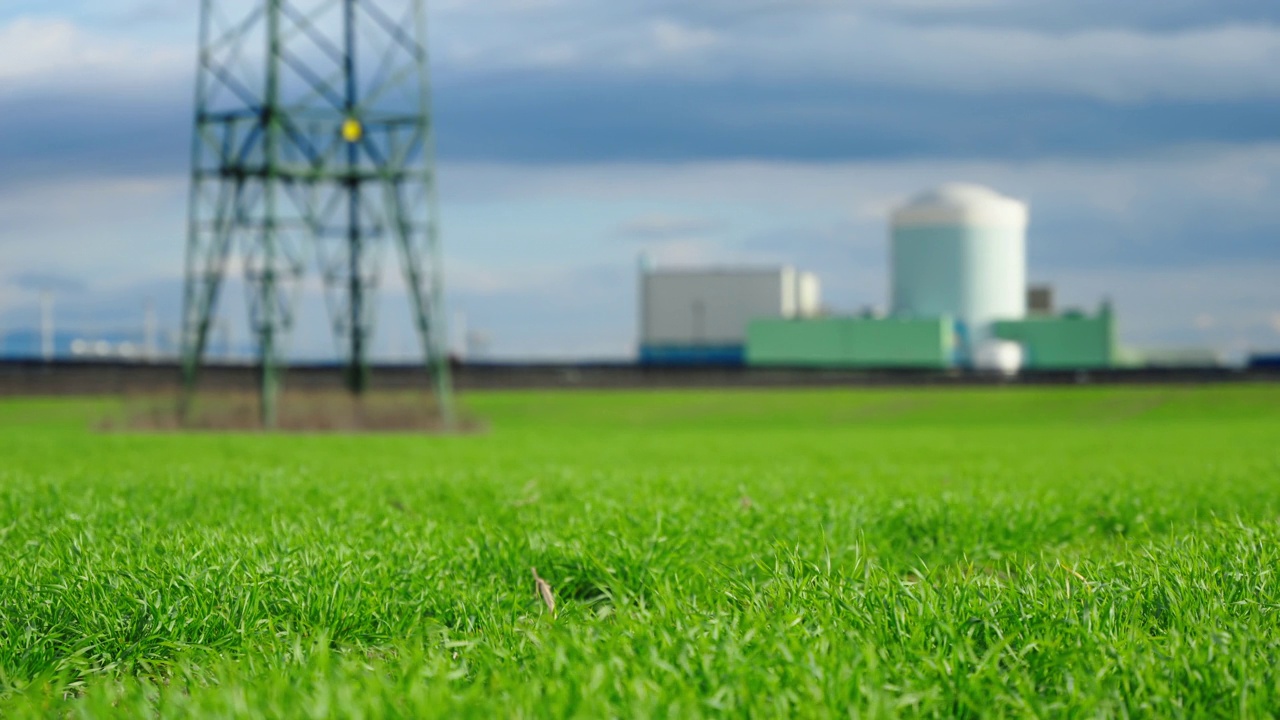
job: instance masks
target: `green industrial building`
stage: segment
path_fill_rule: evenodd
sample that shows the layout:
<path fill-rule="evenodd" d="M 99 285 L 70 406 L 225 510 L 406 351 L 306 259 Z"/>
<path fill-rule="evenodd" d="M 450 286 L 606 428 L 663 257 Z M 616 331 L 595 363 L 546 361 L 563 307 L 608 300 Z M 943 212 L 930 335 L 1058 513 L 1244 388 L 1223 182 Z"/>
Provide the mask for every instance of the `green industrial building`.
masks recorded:
<path fill-rule="evenodd" d="M 767 319 L 750 323 L 746 356 L 750 366 L 868 369 L 945 369 L 958 365 L 959 335 L 956 322 L 950 317 L 927 319 L 836 317 L 803 320 Z M 1062 315 L 1030 316 L 1025 320 L 996 322 L 994 332 L 997 339 L 1016 344 L 1022 348 L 1022 369 L 1034 370 L 1101 369 L 1117 366 L 1118 356 L 1115 321 L 1111 308 L 1106 304 L 1095 316 L 1073 311 Z"/>
<path fill-rule="evenodd" d="M 1094 317 L 1079 313 L 1069 313 L 1059 316 L 1031 316 L 1024 320 L 996 322 L 995 333 L 998 338 L 1022 345 L 1024 356 L 1023 368 L 1033 370 L 1096 369 L 1114 367 L 1118 360 L 1115 320 L 1110 304 L 1105 304 Z"/>
<path fill-rule="evenodd" d="M 760 319 L 751 323 L 748 333 L 747 362 L 751 366 L 855 368 L 904 368 L 943 369 L 953 365 L 956 346 L 955 323 L 949 318 L 923 319 L 887 319 L 834 317 L 808 320 Z"/>
<path fill-rule="evenodd" d="M 1026 204 L 977 185 L 949 184 L 920 195 L 892 214 L 890 247 L 891 303 L 888 317 L 825 317 L 810 319 L 761 319 L 750 324 L 745 359 L 751 366 L 869 369 L 937 369 L 964 368 L 1005 373 L 1032 370 L 1103 369 L 1118 365 L 1115 318 L 1109 303 L 1096 314 L 1054 313 L 1051 288 L 1027 285 L 1026 238 L 1030 212 Z"/>

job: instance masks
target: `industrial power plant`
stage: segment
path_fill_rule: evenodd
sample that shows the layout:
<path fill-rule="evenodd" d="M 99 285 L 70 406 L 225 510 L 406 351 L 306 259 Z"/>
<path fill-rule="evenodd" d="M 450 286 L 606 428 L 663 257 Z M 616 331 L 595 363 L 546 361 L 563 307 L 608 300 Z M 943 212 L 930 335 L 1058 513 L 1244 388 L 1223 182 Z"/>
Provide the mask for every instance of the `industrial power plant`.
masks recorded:
<path fill-rule="evenodd" d="M 1280 717 L 1280 356 L 1245 354 L 1280 346 L 1279 2 L 926 1 L 584 2 L 522 0 L 7 0 L 0 24 L 0 276 L 0 717 L 987 717 Z M 1191 348 L 1134 352 L 1131 344 L 1192 343 Z"/>
<path fill-rule="evenodd" d="M 774 269 L 700 269 L 656 270 L 642 266 L 640 362 L 647 364 L 742 364 L 759 367 L 875 369 L 965 369 L 1011 373 L 1021 370 L 1104 369 L 1119 364 L 1114 313 L 1106 301 L 1093 316 L 1078 312 L 1055 313 L 1051 289 L 1027 285 L 1027 235 L 1030 213 L 1028 205 L 985 187 L 969 184 L 948 184 L 919 195 L 893 213 L 890 230 L 891 296 L 888 316 L 828 314 L 822 308 L 819 278 L 789 267 Z"/>

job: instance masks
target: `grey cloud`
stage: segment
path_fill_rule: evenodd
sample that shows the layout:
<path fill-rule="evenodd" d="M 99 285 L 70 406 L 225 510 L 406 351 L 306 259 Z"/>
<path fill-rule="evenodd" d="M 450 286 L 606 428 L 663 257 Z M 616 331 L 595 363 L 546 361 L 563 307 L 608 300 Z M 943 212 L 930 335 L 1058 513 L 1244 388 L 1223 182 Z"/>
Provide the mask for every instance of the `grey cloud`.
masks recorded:
<path fill-rule="evenodd" d="M 814 3 L 778 20 L 760 21 L 759 12 L 781 12 L 777 3 L 759 2 L 732 12 L 727 4 L 682 4 L 702 9 L 678 13 L 677 6 L 611 5 L 575 15 L 579 2 L 507 8 L 513 19 L 477 3 L 444 8 L 438 14 L 437 99 L 440 157 L 453 160 L 542 163 L 631 161 L 652 162 L 734 158 L 833 160 L 861 158 L 982 157 L 1023 160 L 1047 157 L 1131 156 L 1194 142 L 1249 143 L 1273 139 L 1280 124 L 1280 80 L 1273 70 L 1280 48 L 1280 31 L 1269 25 L 1229 28 L 1196 26 L 1192 35 L 1142 34 L 1068 36 L 957 25 L 916 27 L 893 20 L 824 22 L 855 10 L 892 15 L 893 3 Z M 0 136 L 20 139 L 0 145 L 0 186 L 67 175 L 181 173 L 186 167 L 191 129 L 191 74 L 185 64 L 131 77 L 124 70 L 155 54 L 137 42 L 125 45 L 124 57 L 71 82 L 61 71 L 37 86 L 0 92 Z M 659 20 L 686 22 L 690 33 L 709 32 L 723 40 L 693 53 L 663 52 L 652 25 Z M 554 50 L 562 44 L 569 50 L 560 64 L 520 59 L 528 47 Z M 1012 12 L 1023 4 L 978 5 L 965 12 Z M 169 40 L 158 44 L 164 57 L 187 45 Z"/>
<path fill-rule="evenodd" d="M 994 158 L 1024 161 L 1047 157 L 1135 157 L 1190 143 L 1252 143 L 1275 138 L 1280 124 L 1280 101 L 1239 103 L 1158 103 L 1126 105 L 1029 95 L 989 98 L 813 84 L 728 83 L 722 84 L 548 79 L 533 77 L 466 82 L 456 77 L 441 85 L 437 97 L 439 150 L 443 160 L 550 164 L 568 162 L 677 162 L 738 158 L 821 161 L 892 158 Z M 0 135 L 23 140 L 0 145 L 0 187 L 24 184 L 40 178 L 185 173 L 188 160 L 191 122 L 185 91 L 157 88 L 157 96 L 134 103 L 88 96 L 0 97 Z"/>

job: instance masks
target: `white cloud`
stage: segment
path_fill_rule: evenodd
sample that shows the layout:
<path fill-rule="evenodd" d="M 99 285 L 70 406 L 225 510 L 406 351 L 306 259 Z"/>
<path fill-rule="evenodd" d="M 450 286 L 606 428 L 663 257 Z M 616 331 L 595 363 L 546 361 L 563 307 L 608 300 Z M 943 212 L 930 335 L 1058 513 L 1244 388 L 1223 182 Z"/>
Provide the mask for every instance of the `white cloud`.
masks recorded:
<path fill-rule="evenodd" d="M 746 249 L 732 243 L 700 238 L 682 238 L 646 243 L 643 248 L 647 259 L 657 267 L 661 267 L 756 266 L 783 264 L 786 259 L 775 250 L 758 250 Z"/>
<path fill-rule="evenodd" d="M 454 256 L 446 262 L 449 292 L 486 295 L 507 295 L 531 292 L 546 292 L 563 285 L 572 271 L 572 266 L 565 264 L 537 267 L 512 267 L 480 262 L 473 258 Z M 393 290 L 400 291 L 404 288 L 398 271 L 387 274 L 394 281 L 389 285 Z"/>
<path fill-rule="evenodd" d="M 1178 211 L 1258 208 L 1280 184 L 1280 144 L 1187 148 L 1147 157 L 1119 159 L 1052 159 L 1024 162 L 919 159 L 905 160 L 821 162 L 745 160 L 678 163 L 634 163 L 534 166 L 450 162 L 442 172 L 442 182 L 455 201 L 545 201 L 573 197 L 585 202 L 642 201 L 655 204 L 675 202 L 714 203 L 730 201 L 741 206 L 772 208 L 794 214 L 837 212 L 877 224 L 885 219 L 892 207 L 922 189 L 950 180 L 967 179 L 988 184 L 1043 207 L 1068 205 L 1122 217 L 1131 213 L 1139 203 L 1166 204 Z"/>
<path fill-rule="evenodd" d="M 732 21 L 711 12 L 700 26 L 669 12 L 612 6 L 607 10 L 581 3 L 563 3 L 541 12 L 526 12 L 517 26 L 496 22 L 492 13 L 465 7 L 454 8 L 438 21 L 459 31 L 443 37 L 443 64 L 461 73 L 544 67 L 545 47 L 558 48 L 557 58 L 575 60 L 559 66 L 597 74 L 643 70 L 659 76 L 728 80 L 750 79 L 878 85 L 967 94 L 1040 92 L 1118 102 L 1139 102 L 1152 99 L 1221 100 L 1280 97 L 1280 27 L 1266 24 L 1205 25 L 1164 32 L 1124 28 L 1088 28 L 1062 32 L 997 25 L 963 24 L 964 14 L 954 12 L 951 23 L 915 24 L 872 12 L 874 5 L 814 2 L 773 12 L 750 9 Z M 931 1 L 906 10 L 945 5 Z M 970 9 L 995 3 L 967 3 Z"/>
<path fill-rule="evenodd" d="M 1280 97 L 1280 77 L 1273 69 L 1280 64 L 1280 28 L 1269 26 L 1230 26 L 1192 29 L 1173 33 L 1157 33 L 1132 30 L 1091 30 L 1060 34 L 1014 28 L 953 25 L 913 26 L 833 12 L 819 22 L 796 21 L 781 30 L 772 24 L 749 28 L 718 45 L 705 62 L 725 74 L 811 82 L 820 81 L 975 94 L 1039 92 L 1120 102 L 1137 102 L 1155 99 L 1214 100 Z"/>
<path fill-rule="evenodd" d="M 104 89 L 103 85 L 116 89 L 145 87 L 153 83 L 189 74 L 194 64 L 192 53 L 183 48 L 166 45 L 150 46 L 125 39 L 107 37 L 90 32 L 65 19 L 24 17 L 0 26 L 0 93 L 35 90 Z"/>
<path fill-rule="evenodd" d="M 1044 91 L 1116 101 L 1140 101 L 1152 99 L 1232 99 L 1280 96 L 1280 77 L 1270 70 L 1280 63 L 1280 28 L 1261 26 L 1229 26 L 1160 34 L 1123 30 L 1094 30 L 1064 35 L 1010 29 L 954 27 L 913 29 L 880 28 L 875 45 L 852 45 L 865 48 L 862 59 L 883 72 L 869 74 L 873 79 L 935 89 L 948 89 L 971 92 Z M 887 59 L 883 64 L 874 62 L 876 54 Z"/>
<path fill-rule="evenodd" d="M 499 3 L 456 0 L 434 8 L 433 50 L 442 75 L 475 82 L 490 74 L 522 69 L 572 78 L 577 75 L 665 81 L 758 82 L 823 87 L 833 94 L 868 86 L 970 95 L 1044 93 L 1110 102 L 1280 100 L 1280 26 L 1266 24 L 1199 26 L 1168 33 L 1130 29 L 1089 29 L 1060 32 L 992 25 L 951 22 L 915 24 L 873 12 L 876 5 L 812 1 L 793 11 L 748 14 L 732 22 L 710 15 L 695 23 L 695 13 L 625 5 L 603 7 L 578 0 L 508 0 Z M 195 31 L 177 38 L 103 33 L 55 16 L 21 17 L 0 26 L 0 95 L 36 92 L 58 94 L 132 91 L 173 94 L 192 77 Z"/>
<path fill-rule="evenodd" d="M 1153 99 L 1234 100 L 1280 97 L 1280 26 L 1267 24 L 1203 25 L 1170 32 L 1117 28 L 1056 32 L 998 25 L 963 24 L 964 13 L 950 13 L 951 22 L 915 24 L 875 11 L 880 5 L 909 10 L 935 6 L 955 8 L 954 1 L 918 0 L 911 8 L 898 3 L 810 2 L 762 13 L 758 7 L 733 21 L 710 12 L 698 25 L 695 13 L 662 6 L 600 5 L 579 0 L 452 0 L 433 8 L 434 51 L 443 69 L 464 75 L 519 69 L 600 74 L 640 73 L 669 78 L 695 77 L 722 81 L 747 79 L 844 85 L 876 85 L 970 94 L 1042 92 L 1120 102 L 1140 102 Z M 143 88 L 192 74 L 195 28 L 178 42 L 142 34 L 105 34 L 56 16 L 22 17 L 0 25 L 0 93 L 34 89 L 83 89 L 103 86 Z"/>
<path fill-rule="evenodd" d="M 579 60 L 579 51 L 567 42 L 536 46 L 530 50 L 527 56 L 528 62 L 537 67 L 546 68 L 570 67 Z"/>
<path fill-rule="evenodd" d="M 663 19 L 653 22 L 651 30 L 653 37 L 659 49 L 667 53 L 678 54 L 710 47 L 719 43 L 721 39 L 720 34 L 706 29 L 693 28 L 671 20 Z"/>
<path fill-rule="evenodd" d="M 73 276 L 96 286 L 132 283 L 165 274 L 180 275 L 185 229 L 186 178 L 165 176 L 161 177 L 108 177 L 72 179 L 6 188 L 0 197 L 0 268 Z"/>
<path fill-rule="evenodd" d="M 653 213 L 632 218 L 618 227 L 616 234 L 621 238 L 636 241 L 652 241 L 704 236 L 718 233 L 724 229 L 724 224 L 711 218 L 692 216 L 684 216 L 661 213 Z"/>

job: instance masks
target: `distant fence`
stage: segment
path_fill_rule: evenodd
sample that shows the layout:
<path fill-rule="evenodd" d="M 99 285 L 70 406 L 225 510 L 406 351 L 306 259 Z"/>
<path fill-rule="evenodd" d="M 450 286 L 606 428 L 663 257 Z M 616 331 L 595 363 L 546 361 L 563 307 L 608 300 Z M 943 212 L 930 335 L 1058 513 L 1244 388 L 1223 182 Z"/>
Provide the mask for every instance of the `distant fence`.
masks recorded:
<path fill-rule="evenodd" d="M 727 367 L 658 367 L 605 363 L 599 364 L 465 364 L 454 367 L 456 385 L 463 391 L 531 389 L 630 389 L 928 386 L 1132 384 L 1205 384 L 1251 382 L 1280 382 L 1280 368 L 1251 368 L 1145 369 L 1027 372 L 1013 378 L 960 371 L 860 371 Z M 0 396 L 134 395 L 175 392 L 180 386 L 180 373 L 177 365 L 110 362 L 63 362 L 13 361 L 0 363 Z M 201 389 L 212 392 L 244 392 L 256 389 L 257 374 L 251 365 L 213 365 L 202 370 Z M 286 387 L 307 390 L 341 389 L 344 369 L 331 365 L 292 366 L 285 375 Z M 373 390 L 403 390 L 427 387 L 427 378 L 421 367 L 385 366 L 373 369 Z"/>

